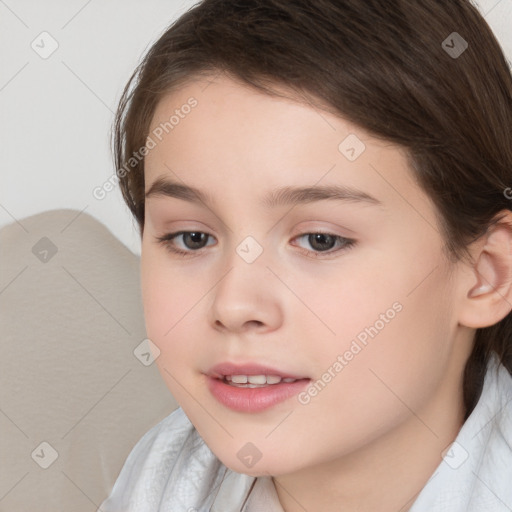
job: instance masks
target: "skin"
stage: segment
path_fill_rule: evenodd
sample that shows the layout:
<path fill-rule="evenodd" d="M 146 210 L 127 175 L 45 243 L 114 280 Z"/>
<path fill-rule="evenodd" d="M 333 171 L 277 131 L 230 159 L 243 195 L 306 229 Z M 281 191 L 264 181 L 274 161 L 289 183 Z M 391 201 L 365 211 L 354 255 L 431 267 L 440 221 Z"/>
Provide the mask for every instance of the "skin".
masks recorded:
<path fill-rule="evenodd" d="M 478 280 L 468 265 L 447 260 L 433 203 L 414 181 L 402 149 L 373 137 L 348 121 L 307 104 L 263 94 L 221 76 L 210 82 L 195 80 L 159 102 L 150 127 L 152 131 L 192 96 L 199 102 L 145 157 L 146 192 L 157 177 L 167 177 L 210 193 L 216 204 L 207 206 L 161 195 L 146 198 L 141 264 L 142 291 L 147 334 L 161 352 L 156 362 L 168 387 L 212 451 L 229 469 L 252 475 L 272 475 L 283 511 L 407 511 L 442 459 L 442 453 L 455 438 L 463 422 L 462 373 L 472 346 L 474 328 L 491 320 L 466 297 Z M 403 307 L 305 406 L 295 396 L 259 414 L 235 412 L 220 404 L 208 391 L 205 373 L 217 362 L 263 363 L 318 381 L 363 330 L 373 324 L 396 302 Z M 377 198 L 382 205 L 327 200 L 266 210 L 258 202 L 268 191 L 281 186 L 307 186 L 334 184 L 355 187 Z M 156 237 L 181 230 L 198 231 L 212 235 L 203 247 L 187 258 L 170 252 Z M 355 246 L 316 251 L 304 234 L 320 231 L 356 240 Z M 337 148 L 349 134 L 355 134 L 367 147 L 352 163 Z M 249 265 L 235 250 L 250 235 L 262 246 L 263 253 Z M 249 469 L 236 454 L 248 442 L 252 442 L 263 456 Z M 184 236 L 176 238 L 173 246 L 193 253 Z"/>

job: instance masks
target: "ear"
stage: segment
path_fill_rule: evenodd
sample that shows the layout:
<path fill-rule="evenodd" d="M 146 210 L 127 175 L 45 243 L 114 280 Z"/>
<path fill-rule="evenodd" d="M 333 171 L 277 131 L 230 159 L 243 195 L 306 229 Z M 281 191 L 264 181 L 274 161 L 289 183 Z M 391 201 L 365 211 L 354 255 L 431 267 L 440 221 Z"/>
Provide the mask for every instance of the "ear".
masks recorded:
<path fill-rule="evenodd" d="M 487 232 L 472 246 L 473 263 L 470 268 L 470 272 L 464 280 L 462 307 L 459 317 L 459 323 L 471 328 L 481 328 L 493 325 L 502 320 L 512 309 L 512 212 L 504 209 L 497 217 L 498 221 L 490 226 Z"/>

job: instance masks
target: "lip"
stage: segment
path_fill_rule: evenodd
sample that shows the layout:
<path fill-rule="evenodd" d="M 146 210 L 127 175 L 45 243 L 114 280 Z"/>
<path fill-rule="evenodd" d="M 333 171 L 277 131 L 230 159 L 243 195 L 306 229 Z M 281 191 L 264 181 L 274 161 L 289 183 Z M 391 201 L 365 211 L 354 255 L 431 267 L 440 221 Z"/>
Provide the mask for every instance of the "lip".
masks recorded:
<path fill-rule="evenodd" d="M 223 363 L 213 366 L 206 375 L 208 388 L 210 392 L 217 401 L 228 408 L 237 412 L 256 413 L 269 409 L 297 394 L 307 386 L 311 379 L 265 365 L 253 364 L 238 365 L 231 363 Z M 263 387 L 251 388 L 235 387 L 226 383 L 223 379 L 227 375 L 272 375 L 287 378 L 297 379 L 296 382 L 272 384 Z"/>

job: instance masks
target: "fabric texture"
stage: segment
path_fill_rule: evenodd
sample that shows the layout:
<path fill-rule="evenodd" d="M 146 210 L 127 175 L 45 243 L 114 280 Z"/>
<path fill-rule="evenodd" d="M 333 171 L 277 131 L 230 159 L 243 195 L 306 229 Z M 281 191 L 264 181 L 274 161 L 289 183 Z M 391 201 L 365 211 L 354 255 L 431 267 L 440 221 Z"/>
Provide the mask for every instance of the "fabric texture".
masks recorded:
<path fill-rule="evenodd" d="M 129 455 L 109 498 L 102 503 L 99 512 L 283 512 L 271 477 L 253 477 L 234 472 L 225 467 L 208 448 L 180 407 L 144 435 Z M 409 512 L 509 512 L 512 508 L 512 377 L 493 354 L 488 366 L 481 396 L 475 408 L 460 430 L 456 439 L 445 452 L 443 459 L 412 505 Z"/>

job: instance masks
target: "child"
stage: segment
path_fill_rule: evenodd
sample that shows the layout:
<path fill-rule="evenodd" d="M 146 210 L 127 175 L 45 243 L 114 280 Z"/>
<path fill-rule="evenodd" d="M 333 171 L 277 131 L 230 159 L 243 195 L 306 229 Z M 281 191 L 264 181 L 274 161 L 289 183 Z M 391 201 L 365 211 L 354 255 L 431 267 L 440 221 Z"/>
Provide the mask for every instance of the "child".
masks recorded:
<path fill-rule="evenodd" d="M 204 0 L 180 17 L 153 45 L 124 91 L 115 123 L 115 158 L 123 196 L 139 225 L 142 242 L 141 281 L 147 333 L 154 345 L 156 365 L 181 407 L 145 434 L 130 454 L 109 497 L 101 506 L 102 512 L 334 512 L 512 511 L 512 141 L 512 78 L 505 57 L 483 18 L 469 0 Z"/>

